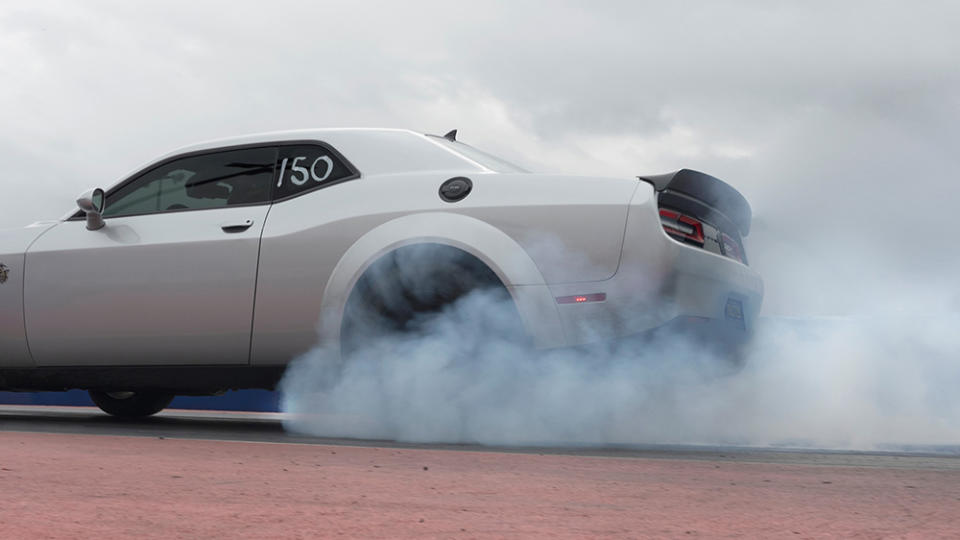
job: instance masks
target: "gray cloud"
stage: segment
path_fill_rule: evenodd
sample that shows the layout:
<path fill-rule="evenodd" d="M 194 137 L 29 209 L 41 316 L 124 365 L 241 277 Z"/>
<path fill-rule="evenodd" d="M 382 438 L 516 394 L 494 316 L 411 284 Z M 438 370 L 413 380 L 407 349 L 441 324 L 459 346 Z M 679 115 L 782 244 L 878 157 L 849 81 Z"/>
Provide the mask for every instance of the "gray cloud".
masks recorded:
<path fill-rule="evenodd" d="M 16 207 L 0 216 L 1 227 L 61 215 L 85 187 L 108 184 L 150 158 L 194 141 L 246 132 L 316 126 L 386 125 L 439 133 L 457 126 L 466 140 L 533 168 L 621 176 L 694 166 L 728 180 L 748 195 L 758 221 L 750 245 L 752 260 L 768 281 L 768 313 L 846 313 L 883 301 L 885 288 L 910 289 L 926 282 L 946 296 L 960 298 L 953 276 L 960 271 L 960 250 L 950 248 L 954 208 L 960 197 L 955 146 L 960 138 L 960 41 L 954 29 L 960 10 L 956 3 L 846 2 L 739 2 L 666 5 L 652 2 L 501 2 L 465 6 L 441 2 L 326 2 L 313 6 L 283 1 L 270 3 L 104 2 L 38 2 L 0 7 L 0 155 L 3 186 L 19 197 Z"/>

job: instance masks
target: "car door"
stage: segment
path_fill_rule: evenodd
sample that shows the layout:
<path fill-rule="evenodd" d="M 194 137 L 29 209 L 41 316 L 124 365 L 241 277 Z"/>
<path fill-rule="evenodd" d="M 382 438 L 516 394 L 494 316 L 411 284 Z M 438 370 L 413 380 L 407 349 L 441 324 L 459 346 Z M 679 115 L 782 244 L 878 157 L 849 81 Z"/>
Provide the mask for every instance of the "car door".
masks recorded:
<path fill-rule="evenodd" d="M 104 210 L 105 228 L 87 231 L 83 219 L 65 220 L 43 235 L 27 252 L 24 297 L 27 340 L 37 366 L 164 365 L 247 364 L 248 359 L 261 232 L 268 212 L 277 151 L 273 146 L 222 150 L 182 156 L 161 162 L 108 192 Z"/>

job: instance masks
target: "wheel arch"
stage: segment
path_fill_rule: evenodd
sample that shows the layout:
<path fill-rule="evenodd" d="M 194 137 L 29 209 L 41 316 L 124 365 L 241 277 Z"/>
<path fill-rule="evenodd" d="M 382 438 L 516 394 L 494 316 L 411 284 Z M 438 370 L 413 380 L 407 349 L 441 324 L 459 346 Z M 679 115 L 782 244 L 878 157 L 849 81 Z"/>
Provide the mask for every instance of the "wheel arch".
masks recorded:
<path fill-rule="evenodd" d="M 493 272 L 510 293 L 528 332 L 537 346 L 545 347 L 563 345 L 562 328 L 556 306 L 542 275 L 533 260 L 520 245 L 504 232 L 484 221 L 468 216 L 446 212 L 433 212 L 402 216 L 382 224 L 363 235 L 344 254 L 335 267 L 323 292 L 319 332 L 323 343 L 339 343 L 341 324 L 348 299 L 354 287 L 369 267 L 383 255 L 406 246 L 431 243 L 457 248 L 476 258 Z"/>

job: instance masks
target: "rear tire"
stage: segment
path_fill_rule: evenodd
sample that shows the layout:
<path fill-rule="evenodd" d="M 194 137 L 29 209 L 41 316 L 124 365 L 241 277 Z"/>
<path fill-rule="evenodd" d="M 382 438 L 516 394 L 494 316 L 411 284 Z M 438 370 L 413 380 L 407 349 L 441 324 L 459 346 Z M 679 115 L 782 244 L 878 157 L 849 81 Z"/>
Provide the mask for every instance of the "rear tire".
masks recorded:
<path fill-rule="evenodd" d="M 348 300 L 341 328 L 341 352 L 347 356 L 381 338 L 393 335 L 421 335 L 433 319 L 468 294 L 480 292 L 487 295 L 490 302 L 510 307 L 497 314 L 502 318 L 506 317 L 515 322 L 509 327 L 516 329 L 524 327 L 509 292 L 494 272 L 476 257 L 458 248 L 436 244 L 419 244 L 401 248 L 383 256 L 372 264 L 357 283 Z M 485 332 L 483 321 L 475 321 L 476 325 L 469 328 L 475 332 Z"/>
<path fill-rule="evenodd" d="M 159 412 L 170 404 L 174 396 L 167 393 L 146 391 L 128 392 L 109 392 L 90 390 L 89 394 L 93 402 L 103 411 L 113 416 L 125 418 L 140 418 L 150 416 Z"/>

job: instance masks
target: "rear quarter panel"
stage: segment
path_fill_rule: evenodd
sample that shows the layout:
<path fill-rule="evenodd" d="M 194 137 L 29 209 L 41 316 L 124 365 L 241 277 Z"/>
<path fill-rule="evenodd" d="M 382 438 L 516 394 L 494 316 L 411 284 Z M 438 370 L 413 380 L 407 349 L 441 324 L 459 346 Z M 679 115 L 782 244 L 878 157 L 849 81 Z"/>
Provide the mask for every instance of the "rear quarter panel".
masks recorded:
<path fill-rule="evenodd" d="M 630 199 L 639 181 L 629 179 L 523 174 L 501 174 L 486 178 L 471 204 L 463 205 L 457 211 L 485 221 L 502 230 L 520 244 L 536 263 L 547 284 L 605 280 L 613 276 L 618 268 Z"/>
<path fill-rule="evenodd" d="M 512 259 L 532 261 L 535 271 L 500 272 L 507 287 L 538 286 L 555 282 L 597 281 L 613 276 L 618 267 L 629 201 L 638 181 L 627 179 L 605 179 L 525 174 L 512 175 L 456 171 L 435 171 L 397 175 L 381 175 L 360 178 L 275 204 L 269 214 L 262 238 L 251 361 L 255 364 L 281 364 L 317 345 L 325 290 L 339 262 L 353 245 L 373 229 L 404 216 L 419 215 L 416 227 L 396 234 L 407 241 L 441 241 L 466 247 L 481 244 L 480 235 L 490 236 L 490 226 L 509 238 L 511 247 L 491 253 L 473 253 L 497 268 L 524 266 Z M 458 203 L 446 203 L 437 195 L 440 184 L 454 176 L 467 176 L 474 182 L 471 194 Z M 452 228 L 443 215 L 458 214 L 467 217 Z M 350 291 L 338 291 L 326 297 L 342 297 Z M 352 284 L 360 276 L 352 276 L 343 282 Z M 487 245 L 506 245 L 491 241 Z"/>

